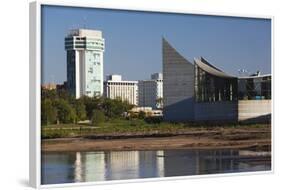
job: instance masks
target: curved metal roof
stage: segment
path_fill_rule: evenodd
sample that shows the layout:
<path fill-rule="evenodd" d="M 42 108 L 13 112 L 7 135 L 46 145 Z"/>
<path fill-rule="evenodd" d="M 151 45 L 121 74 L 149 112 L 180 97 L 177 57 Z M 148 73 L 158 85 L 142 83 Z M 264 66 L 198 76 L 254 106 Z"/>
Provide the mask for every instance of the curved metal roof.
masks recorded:
<path fill-rule="evenodd" d="M 212 75 L 223 78 L 237 78 L 237 77 L 227 74 L 222 71 L 209 63 L 204 59 L 203 58 L 199 59 L 194 58 L 196 59 L 194 59 L 196 65 L 206 72 Z"/>

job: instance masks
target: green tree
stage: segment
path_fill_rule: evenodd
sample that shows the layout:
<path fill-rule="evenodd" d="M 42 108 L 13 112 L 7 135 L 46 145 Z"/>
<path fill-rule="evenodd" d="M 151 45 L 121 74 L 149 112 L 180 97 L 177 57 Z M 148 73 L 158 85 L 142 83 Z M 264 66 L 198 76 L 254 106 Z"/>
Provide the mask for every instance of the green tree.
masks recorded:
<path fill-rule="evenodd" d="M 57 112 L 56 108 L 52 105 L 52 101 L 49 99 L 44 99 L 41 103 L 41 122 L 43 125 L 47 125 L 55 123 L 57 116 Z"/>
<path fill-rule="evenodd" d="M 129 102 L 123 101 L 120 98 L 114 99 L 105 98 L 102 104 L 102 109 L 104 110 L 105 114 L 107 117 L 112 118 L 121 117 L 124 112 L 128 112 L 133 106 L 128 103 Z"/>
<path fill-rule="evenodd" d="M 61 90 L 57 90 L 56 94 L 57 92 L 57 98 L 63 99 L 68 101 L 70 103 L 75 102 L 75 98 L 72 94 L 71 96 L 68 91 L 64 89 L 59 89 Z"/>
<path fill-rule="evenodd" d="M 94 109 L 99 109 L 99 106 L 101 102 L 101 99 L 99 98 L 94 97 L 94 98 L 89 97 L 85 96 L 84 96 L 80 98 L 82 102 L 83 102 L 85 106 L 86 114 L 87 118 L 90 119 L 92 118 L 92 113 Z"/>
<path fill-rule="evenodd" d="M 76 116 L 75 111 L 67 101 L 62 99 L 59 99 L 55 101 L 55 106 L 57 110 L 57 122 L 60 123 L 74 123 L 75 120 L 76 122 Z"/>
<path fill-rule="evenodd" d="M 110 98 L 105 98 L 103 102 L 103 106 L 102 107 L 104 111 L 106 116 L 110 118 L 116 117 L 115 116 L 115 111 L 113 110 L 116 110 L 116 106 L 113 101 L 114 100 L 108 99 Z"/>
<path fill-rule="evenodd" d="M 139 120 L 140 119 L 144 119 L 146 117 L 146 113 L 144 111 L 140 111 L 138 115 Z"/>
<path fill-rule="evenodd" d="M 104 122 L 105 120 L 105 116 L 104 114 L 101 110 L 95 109 L 92 111 L 92 123 L 93 125 L 97 125 Z"/>
<path fill-rule="evenodd" d="M 77 99 L 79 100 L 76 100 L 74 104 L 74 108 L 76 113 L 77 119 L 79 121 L 85 120 L 87 118 L 86 109 L 86 108 L 82 100 L 81 99 Z"/>
<path fill-rule="evenodd" d="M 57 97 L 57 91 L 55 89 L 51 90 L 45 89 L 41 89 L 41 95 L 43 100 L 46 99 L 55 100 Z"/>

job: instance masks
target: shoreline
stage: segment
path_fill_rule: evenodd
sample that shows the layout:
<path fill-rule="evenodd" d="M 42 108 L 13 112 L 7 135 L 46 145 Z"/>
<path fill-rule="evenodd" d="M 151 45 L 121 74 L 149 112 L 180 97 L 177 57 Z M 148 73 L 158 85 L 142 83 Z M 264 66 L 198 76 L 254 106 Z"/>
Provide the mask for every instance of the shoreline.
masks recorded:
<path fill-rule="evenodd" d="M 203 137 L 199 137 L 180 135 L 175 136 L 166 137 L 162 137 L 122 138 L 117 138 L 108 140 L 104 139 L 94 139 L 82 137 L 76 138 L 45 139 L 42 142 L 41 146 L 42 152 L 63 152 L 82 151 L 80 152 L 89 151 L 112 151 L 153 150 L 183 149 L 244 149 L 271 150 L 271 138 L 260 138 L 237 140 L 226 139 L 222 138 Z"/>
<path fill-rule="evenodd" d="M 235 128 L 217 127 L 215 128 L 187 128 L 183 130 L 169 131 L 152 130 L 150 131 L 120 132 L 98 133 L 90 133 L 78 136 L 61 138 L 43 139 L 41 141 L 41 148 L 42 152 L 56 152 L 79 151 L 112 151 L 141 150 L 156 150 L 179 149 L 244 149 L 271 150 L 271 127 L 249 128 L 251 127 Z"/>

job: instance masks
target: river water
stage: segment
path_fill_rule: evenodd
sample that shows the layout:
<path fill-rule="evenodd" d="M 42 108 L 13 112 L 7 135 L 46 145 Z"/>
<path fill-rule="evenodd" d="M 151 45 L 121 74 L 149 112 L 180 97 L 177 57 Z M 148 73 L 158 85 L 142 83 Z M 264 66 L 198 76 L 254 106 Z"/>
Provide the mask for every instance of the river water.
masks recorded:
<path fill-rule="evenodd" d="M 83 152 L 44 153 L 42 153 L 41 176 L 42 184 L 54 184 L 80 182 L 90 182 L 110 180 L 132 179 L 174 176 L 184 176 L 206 174 L 231 173 L 238 172 L 261 171 L 271 170 L 271 159 L 270 152 L 257 152 L 249 150 L 225 149 L 218 150 L 169 150 L 147 151 L 105 151 Z"/>

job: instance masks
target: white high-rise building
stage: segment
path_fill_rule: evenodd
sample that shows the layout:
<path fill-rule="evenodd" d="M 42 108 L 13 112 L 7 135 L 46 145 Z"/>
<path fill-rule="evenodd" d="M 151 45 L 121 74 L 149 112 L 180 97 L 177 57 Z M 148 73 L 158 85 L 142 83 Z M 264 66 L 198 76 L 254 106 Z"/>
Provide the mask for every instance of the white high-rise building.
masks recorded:
<path fill-rule="evenodd" d="M 65 48 L 67 52 L 67 88 L 71 94 L 78 98 L 84 95 L 92 97 L 97 96 L 102 96 L 103 92 L 103 54 L 105 45 L 104 44 L 104 39 L 102 36 L 102 32 L 97 30 L 79 29 L 74 29 L 76 30 L 71 30 L 65 39 Z"/>
<path fill-rule="evenodd" d="M 138 82 L 136 81 L 123 81 L 121 75 L 110 75 L 106 77 L 106 81 L 104 83 L 104 95 L 109 98 L 114 99 L 120 98 L 122 101 L 126 101 L 131 104 L 136 105 L 138 105 Z"/>
<path fill-rule="evenodd" d="M 138 82 L 139 100 L 139 106 L 144 107 L 152 107 L 153 109 L 162 108 L 163 106 L 163 78 L 162 73 L 155 73 L 151 75 L 151 80 L 142 80 Z"/>

